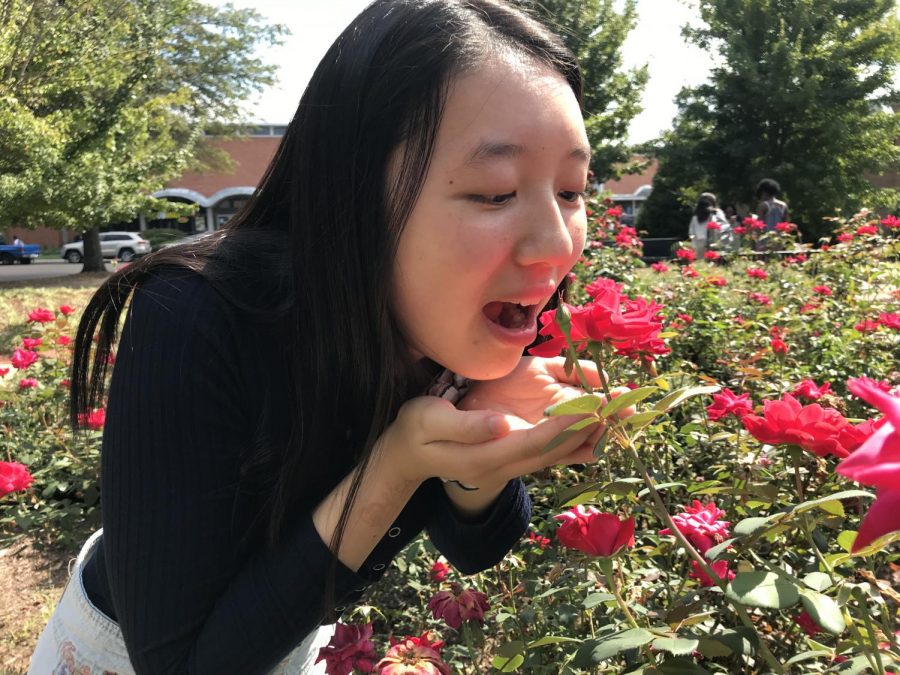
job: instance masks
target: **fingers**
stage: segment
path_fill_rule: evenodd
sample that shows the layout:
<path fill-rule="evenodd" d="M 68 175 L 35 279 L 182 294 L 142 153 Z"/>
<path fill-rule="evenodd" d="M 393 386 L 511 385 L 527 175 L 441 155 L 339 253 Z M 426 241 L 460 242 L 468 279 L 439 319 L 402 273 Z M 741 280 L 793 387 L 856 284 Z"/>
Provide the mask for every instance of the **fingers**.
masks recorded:
<path fill-rule="evenodd" d="M 581 382 L 577 370 L 573 368 L 571 374 L 566 374 L 565 369 L 565 357 L 556 357 L 554 358 L 543 359 L 547 372 L 555 379 L 560 382 L 580 386 Z M 600 388 L 602 385 L 597 367 L 593 361 L 580 359 L 579 364 L 587 382 L 593 388 Z"/>
<path fill-rule="evenodd" d="M 502 436 L 510 431 L 510 423 L 505 416 L 489 411 L 463 411 L 456 408 L 448 401 L 434 397 L 421 397 L 406 404 L 418 413 L 419 432 L 423 443 L 451 442 L 465 444 L 480 444 Z"/>

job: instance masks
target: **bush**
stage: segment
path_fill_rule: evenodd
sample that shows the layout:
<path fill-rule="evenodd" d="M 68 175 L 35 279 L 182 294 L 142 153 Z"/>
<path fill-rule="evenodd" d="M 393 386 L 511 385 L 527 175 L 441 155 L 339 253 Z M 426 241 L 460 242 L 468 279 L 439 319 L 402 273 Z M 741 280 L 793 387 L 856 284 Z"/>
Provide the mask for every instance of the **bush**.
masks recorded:
<path fill-rule="evenodd" d="M 151 243 L 152 249 L 154 251 L 158 250 L 162 245 L 171 242 L 176 241 L 185 237 L 186 233 L 180 230 L 172 228 L 154 228 L 141 232 L 141 236 Z"/>

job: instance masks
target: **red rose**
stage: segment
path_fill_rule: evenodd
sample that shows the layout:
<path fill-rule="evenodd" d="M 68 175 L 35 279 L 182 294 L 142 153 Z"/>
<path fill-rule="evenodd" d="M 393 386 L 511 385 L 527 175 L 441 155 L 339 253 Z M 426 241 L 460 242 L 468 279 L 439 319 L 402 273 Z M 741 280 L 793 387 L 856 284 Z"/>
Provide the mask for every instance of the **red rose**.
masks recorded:
<path fill-rule="evenodd" d="M 37 380 L 33 378 L 24 378 L 19 381 L 19 389 L 22 390 L 36 388 L 38 384 Z"/>
<path fill-rule="evenodd" d="M 762 293 L 753 292 L 748 295 L 750 300 L 762 305 L 767 306 L 771 305 L 771 301 L 769 297 Z"/>
<path fill-rule="evenodd" d="M 708 284 L 718 287 L 723 287 L 727 285 L 727 280 L 723 277 L 715 275 L 707 276 L 705 280 Z"/>
<path fill-rule="evenodd" d="M 879 315 L 878 322 L 883 326 L 895 330 L 900 330 L 900 313 L 882 313 Z"/>
<path fill-rule="evenodd" d="M 826 382 L 820 388 L 812 379 L 804 379 L 795 386 L 792 392 L 795 396 L 814 401 L 820 399 L 823 395 L 831 393 L 830 383 Z"/>
<path fill-rule="evenodd" d="M 56 317 L 53 311 L 43 308 L 38 308 L 28 313 L 28 319 L 30 322 L 45 323 L 54 321 Z"/>
<path fill-rule="evenodd" d="M 787 222 L 780 222 L 775 225 L 775 229 L 781 232 L 791 232 L 796 229 L 797 226 L 793 223 Z"/>
<path fill-rule="evenodd" d="M 60 335 L 57 339 L 56 343 L 62 346 L 67 346 L 71 343 L 71 339 L 64 335 Z"/>
<path fill-rule="evenodd" d="M 855 325 L 854 328 L 857 331 L 861 333 L 867 333 L 875 331 L 879 327 L 880 323 L 876 320 L 864 319 Z"/>
<path fill-rule="evenodd" d="M 42 338 L 23 338 L 23 345 L 24 349 L 28 350 L 32 350 L 42 344 Z"/>
<path fill-rule="evenodd" d="M 873 235 L 877 234 L 877 225 L 863 225 L 858 227 L 856 231 L 856 235 Z"/>
<path fill-rule="evenodd" d="M 692 561 L 692 569 L 688 576 L 692 579 L 699 581 L 701 586 L 706 587 L 718 586 L 718 580 L 730 581 L 736 576 L 734 572 L 729 569 L 729 564 L 727 560 L 718 560 L 720 561 L 710 562 L 709 566 L 718 579 L 715 580 L 704 571 L 696 561 Z"/>
<path fill-rule="evenodd" d="M 678 249 L 675 253 L 677 258 L 686 262 L 693 262 L 696 258 L 696 253 L 691 249 Z"/>
<path fill-rule="evenodd" d="M 528 537 L 529 543 L 543 550 L 549 545 L 550 539 L 536 534 L 536 533 L 530 531 Z"/>
<path fill-rule="evenodd" d="M 315 662 L 326 661 L 326 675 L 349 675 L 353 669 L 358 669 L 364 672 L 372 672 L 376 655 L 374 645 L 371 640 L 373 629 L 371 623 L 363 624 L 345 624 L 338 622 L 335 627 L 335 633 L 327 645 L 319 649 L 318 656 Z"/>
<path fill-rule="evenodd" d="M 444 581 L 448 575 L 450 570 L 450 566 L 440 560 L 433 562 L 430 572 L 431 581 L 439 582 Z"/>
<path fill-rule="evenodd" d="M 706 251 L 704 254 L 704 258 L 707 260 L 714 261 L 718 260 L 722 257 L 718 252 L 714 251 Z"/>
<path fill-rule="evenodd" d="M 854 236 L 852 233 L 846 232 L 838 235 L 837 238 L 838 242 L 845 243 L 853 240 Z"/>
<path fill-rule="evenodd" d="M 17 462 L 8 462 L 0 461 L 0 498 L 10 493 L 26 490 L 33 483 L 33 478 L 26 467 L 22 464 Z"/>
<path fill-rule="evenodd" d="M 562 545 L 598 557 L 611 557 L 624 548 L 634 545 L 635 520 L 632 516 L 622 521 L 616 514 L 603 513 L 595 508 L 579 505 L 553 518 L 563 522 L 555 534 Z"/>
<path fill-rule="evenodd" d="M 0 368 L 0 377 L 3 377 L 7 375 L 10 371 L 10 369 L 8 368 Z"/>
<path fill-rule="evenodd" d="M 821 632 L 821 629 L 809 613 L 805 609 L 793 618 L 799 627 L 811 637 L 814 637 Z"/>
<path fill-rule="evenodd" d="M 766 279 L 769 277 L 768 273 L 762 268 L 751 267 L 747 269 L 747 273 L 751 278 Z"/>
<path fill-rule="evenodd" d="M 685 506 L 683 513 L 674 515 L 672 519 L 677 528 L 701 553 L 705 552 L 714 545 L 725 540 L 730 534 L 728 527 L 731 522 L 719 520 L 725 513 L 712 502 L 704 505 L 699 500 L 694 500 L 691 506 Z M 664 528 L 658 532 L 662 535 L 672 534 L 670 528 Z"/>
<path fill-rule="evenodd" d="M 67 316 L 73 312 L 74 312 L 74 308 L 70 306 L 67 305 L 63 305 L 59 307 L 59 310 L 62 314 Z"/>
<path fill-rule="evenodd" d="M 475 590 L 465 589 L 459 583 L 451 582 L 449 591 L 441 591 L 437 593 L 429 600 L 427 607 L 432 613 L 435 619 L 441 618 L 452 628 L 459 629 L 465 620 L 474 620 L 484 624 L 484 613 L 490 608 L 486 594 Z"/>
<path fill-rule="evenodd" d="M 414 642 L 414 639 L 407 639 L 390 647 L 384 658 L 375 665 L 375 674 L 380 675 L 451 675 L 450 667 L 441 660 L 439 652 L 427 645 Z"/>
<path fill-rule="evenodd" d="M 27 368 L 38 360 L 38 356 L 36 352 L 25 349 L 16 349 L 10 359 L 12 365 L 19 370 L 23 370 Z"/>
<path fill-rule="evenodd" d="M 735 395 L 731 390 L 726 388 L 720 392 L 713 395 L 712 404 L 706 408 L 709 419 L 713 421 L 719 420 L 728 415 L 733 415 L 739 418 L 747 414 L 752 413 L 753 409 L 752 403 L 749 399 L 749 394 Z"/>
<path fill-rule="evenodd" d="M 742 424 L 751 434 L 761 442 L 773 445 L 784 444 L 796 445 L 819 456 L 831 454 L 841 458 L 849 456 L 849 450 L 840 443 L 841 432 L 850 426 L 846 419 L 833 409 L 814 404 L 803 406 L 790 394 L 785 394 L 782 400 L 765 401 L 763 415 L 748 414 L 742 418 Z"/>
<path fill-rule="evenodd" d="M 682 276 L 686 278 L 695 278 L 699 276 L 699 274 L 692 266 L 688 265 L 682 269 Z"/>
<path fill-rule="evenodd" d="M 98 408 L 87 414 L 83 413 L 78 415 L 79 424 L 82 426 L 86 426 L 92 430 L 101 430 L 105 423 L 105 408 Z"/>
<path fill-rule="evenodd" d="M 831 288 L 825 285 L 817 285 L 812 288 L 813 292 L 817 294 L 830 297 L 834 294 Z"/>
<path fill-rule="evenodd" d="M 787 354 L 789 350 L 788 345 L 784 341 L 779 338 L 772 338 L 770 344 L 772 351 L 777 354 Z"/>
<path fill-rule="evenodd" d="M 662 273 L 667 272 L 669 268 L 665 264 L 661 262 L 651 263 L 651 269 L 658 273 Z"/>

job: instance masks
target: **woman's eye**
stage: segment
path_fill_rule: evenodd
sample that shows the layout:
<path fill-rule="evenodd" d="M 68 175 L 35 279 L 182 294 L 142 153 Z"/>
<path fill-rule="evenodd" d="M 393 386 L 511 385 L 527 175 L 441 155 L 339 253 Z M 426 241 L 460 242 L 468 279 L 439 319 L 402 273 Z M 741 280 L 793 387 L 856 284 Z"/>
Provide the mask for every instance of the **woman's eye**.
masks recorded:
<path fill-rule="evenodd" d="M 562 191 L 558 194 L 562 199 L 568 202 L 574 202 L 584 195 L 583 191 Z"/>
<path fill-rule="evenodd" d="M 471 195 L 470 198 L 473 201 L 484 204 L 494 206 L 502 206 L 509 202 L 512 198 L 516 196 L 515 192 L 498 195 Z"/>

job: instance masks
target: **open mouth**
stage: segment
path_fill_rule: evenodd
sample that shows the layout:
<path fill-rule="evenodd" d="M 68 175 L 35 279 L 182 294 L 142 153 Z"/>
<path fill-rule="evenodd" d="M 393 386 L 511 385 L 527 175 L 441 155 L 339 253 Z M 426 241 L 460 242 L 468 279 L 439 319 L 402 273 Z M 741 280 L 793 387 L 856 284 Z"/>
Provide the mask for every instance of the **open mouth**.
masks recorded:
<path fill-rule="evenodd" d="M 512 302 L 493 301 L 484 306 L 483 313 L 491 322 L 507 330 L 514 331 L 520 331 L 528 329 L 533 326 L 539 308 L 538 305 L 524 305 Z"/>

